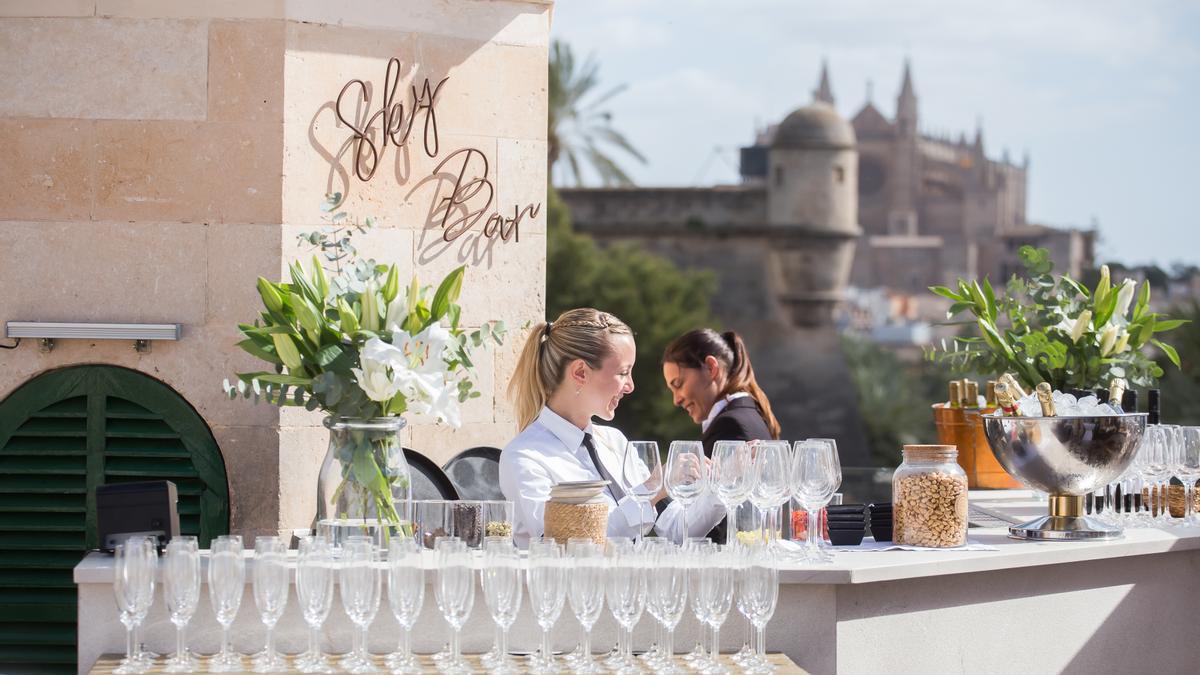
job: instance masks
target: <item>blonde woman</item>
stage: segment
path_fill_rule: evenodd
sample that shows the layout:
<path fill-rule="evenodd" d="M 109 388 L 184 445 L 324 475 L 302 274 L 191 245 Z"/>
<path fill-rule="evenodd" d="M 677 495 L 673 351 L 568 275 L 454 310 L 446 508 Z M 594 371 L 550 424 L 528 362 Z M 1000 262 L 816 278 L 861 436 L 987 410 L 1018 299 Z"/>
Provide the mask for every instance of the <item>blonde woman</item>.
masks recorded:
<path fill-rule="evenodd" d="M 657 509 L 641 509 L 629 493 L 631 485 L 620 477 L 627 440 L 618 429 L 591 423 L 594 417 L 611 421 L 622 398 L 634 390 L 632 373 L 636 352 L 632 330 L 613 315 L 590 308 L 567 310 L 554 321 L 536 325 L 526 340 L 508 390 L 517 415 L 520 432 L 503 450 L 500 461 L 500 484 L 505 497 L 515 503 L 514 539 L 520 546 L 542 535 L 544 507 L 553 485 L 563 481 L 610 480 L 605 496 L 609 503 L 608 535 L 632 537 L 655 526 L 659 534 L 681 543 L 685 535 L 679 505 L 666 503 L 663 491 L 651 499 Z M 716 499 L 706 496 L 689 509 L 689 536 L 703 536 L 723 517 L 723 508 Z"/>

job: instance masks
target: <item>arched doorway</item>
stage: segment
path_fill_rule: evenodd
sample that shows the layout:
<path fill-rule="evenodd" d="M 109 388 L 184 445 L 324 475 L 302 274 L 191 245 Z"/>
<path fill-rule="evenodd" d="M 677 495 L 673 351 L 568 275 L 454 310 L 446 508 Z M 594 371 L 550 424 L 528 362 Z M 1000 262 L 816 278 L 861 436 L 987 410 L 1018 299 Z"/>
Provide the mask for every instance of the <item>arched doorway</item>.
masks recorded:
<path fill-rule="evenodd" d="M 224 462 L 211 432 L 201 416 L 172 388 L 142 373 L 114 366 L 82 365 L 48 372 L 27 381 L 0 403 L 0 672 L 75 672 L 76 592 L 71 571 L 88 550 L 97 548 L 95 487 L 100 484 L 166 479 L 177 483 L 181 534 L 197 535 L 203 548 L 214 537 L 229 532 L 229 494 Z"/>

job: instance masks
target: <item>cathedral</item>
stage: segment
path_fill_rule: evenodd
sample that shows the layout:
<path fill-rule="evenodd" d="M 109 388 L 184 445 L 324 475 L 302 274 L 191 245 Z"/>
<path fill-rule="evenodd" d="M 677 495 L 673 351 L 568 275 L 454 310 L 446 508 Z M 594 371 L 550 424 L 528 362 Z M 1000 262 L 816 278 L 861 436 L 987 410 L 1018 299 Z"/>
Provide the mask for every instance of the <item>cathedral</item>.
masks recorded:
<path fill-rule="evenodd" d="M 1004 152 L 998 160 L 986 155 L 982 128 L 977 128 L 969 141 L 965 133 L 953 138 L 930 135 L 920 131 L 918 99 L 909 63 L 905 63 L 894 115 L 890 119 L 869 99 L 851 119 L 858 150 L 858 221 L 864 233 L 857 246 L 850 284 L 862 288 L 884 288 L 905 294 L 922 294 L 931 285 L 948 283 L 959 277 L 989 277 L 994 281 L 1006 279 L 1020 267 L 1015 251 L 1024 243 L 1048 248 L 1059 267 L 1077 278 L 1092 262 L 1094 232 L 1074 229 L 1058 229 L 1026 221 L 1026 199 L 1029 162 L 1027 154 L 1018 165 Z M 777 128 L 773 126 L 758 134 L 755 144 L 742 149 L 741 172 L 744 183 L 768 184 L 764 160 Z M 833 106 L 835 102 L 827 65 L 823 64 L 813 99 Z"/>

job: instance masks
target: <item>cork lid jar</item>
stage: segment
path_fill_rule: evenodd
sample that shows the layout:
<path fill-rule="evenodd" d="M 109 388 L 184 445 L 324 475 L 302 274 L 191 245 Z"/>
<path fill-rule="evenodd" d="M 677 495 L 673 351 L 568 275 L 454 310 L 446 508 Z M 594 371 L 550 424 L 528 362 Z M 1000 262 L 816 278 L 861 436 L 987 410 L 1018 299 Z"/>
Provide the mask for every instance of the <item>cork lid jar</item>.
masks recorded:
<path fill-rule="evenodd" d="M 893 500 L 894 540 L 897 544 L 937 548 L 946 548 L 965 545 L 967 532 L 968 484 L 966 474 L 957 462 L 957 448 L 952 445 L 906 445 L 903 449 L 903 461 L 893 474 Z"/>

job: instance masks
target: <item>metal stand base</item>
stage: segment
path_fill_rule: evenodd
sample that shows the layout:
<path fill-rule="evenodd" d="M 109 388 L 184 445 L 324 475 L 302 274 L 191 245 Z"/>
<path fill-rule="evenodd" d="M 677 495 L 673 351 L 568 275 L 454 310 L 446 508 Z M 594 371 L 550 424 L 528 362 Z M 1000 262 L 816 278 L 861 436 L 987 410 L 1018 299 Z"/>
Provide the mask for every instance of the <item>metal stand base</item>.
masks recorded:
<path fill-rule="evenodd" d="M 1015 539 L 1061 541 L 1098 541 L 1119 539 L 1123 537 L 1123 529 L 1117 526 L 1107 525 L 1089 516 L 1059 516 L 1047 515 L 1025 523 L 1009 528 L 1009 536 Z"/>

